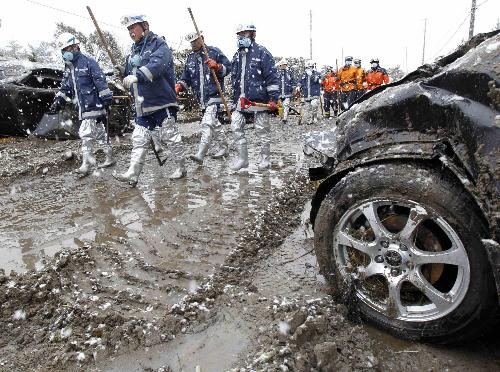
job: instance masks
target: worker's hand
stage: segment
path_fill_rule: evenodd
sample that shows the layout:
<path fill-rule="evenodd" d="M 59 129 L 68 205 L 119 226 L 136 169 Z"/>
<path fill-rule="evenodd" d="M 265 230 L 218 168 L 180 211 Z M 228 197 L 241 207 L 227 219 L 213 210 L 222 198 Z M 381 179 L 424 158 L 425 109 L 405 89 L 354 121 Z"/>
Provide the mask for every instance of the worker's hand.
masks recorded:
<path fill-rule="evenodd" d="M 114 75 L 118 77 L 123 77 L 125 74 L 125 70 L 124 66 L 118 65 L 116 66 L 114 66 Z"/>
<path fill-rule="evenodd" d="M 180 92 L 184 91 L 183 90 L 183 88 L 182 84 L 178 83 L 176 83 L 175 86 L 175 92 L 177 96 Z"/>
<path fill-rule="evenodd" d="M 138 82 L 138 80 L 136 76 L 134 75 L 127 75 L 123 80 L 123 84 L 126 89 L 130 89 L 131 85 Z"/>
<path fill-rule="evenodd" d="M 205 63 L 207 64 L 209 68 L 215 70 L 216 72 L 220 70 L 222 66 L 222 65 L 217 63 L 215 60 L 209 58 Z"/>
<path fill-rule="evenodd" d="M 274 112 L 278 110 L 278 106 L 277 106 L 276 102 L 273 101 L 269 101 L 268 106 L 270 111 L 273 112 Z"/>

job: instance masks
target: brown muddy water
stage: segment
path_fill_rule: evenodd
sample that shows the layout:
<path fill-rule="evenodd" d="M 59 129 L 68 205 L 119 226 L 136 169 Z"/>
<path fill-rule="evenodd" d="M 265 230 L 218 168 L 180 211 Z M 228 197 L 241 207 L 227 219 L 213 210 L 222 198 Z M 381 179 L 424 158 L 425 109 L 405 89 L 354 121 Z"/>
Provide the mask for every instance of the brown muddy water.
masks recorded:
<path fill-rule="evenodd" d="M 188 162 L 188 178 L 173 182 L 167 179 L 174 166 L 168 162 L 161 168 L 150 153 L 136 189 L 112 179 L 110 168 L 80 179 L 70 172 L 79 165 L 77 160 L 61 161 L 64 151 L 78 151 L 78 141 L 60 142 L 22 140 L 0 146 L 0 266 L 8 276 L 1 276 L 0 370 L 194 371 L 198 365 L 203 372 L 216 371 L 287 370 L 281 365 L 294 365 L 289 370 L 309 370 L 329 349 L 333 365 L 339 370 L 492 370 L 499 367 L 498 340 L 484 339 L 460 348 L 440 348 L 399 340 L 370 327 L 347 321 L 345 306 L 332 302 L 313 255 L 313 233 L 308 220 L 309 199 L 313 191 L 304 185 L 307 166 L 302 153 L 302 133 L 309 129 L 327 128 L 332 122 L 310 127 L 292 125 L 284 128 L 274 119 L 273 124 L 272 169 L 262 172 L 257 171 L 258 145 L 253 129 L 248 131 L 251 166 L 248 171 L 231 172 L 226 161 L 207 158 L 203 167 Z M 187 151 L 196 151 L 199 127 L 196 123 L 181 125 Z M 115 140 L 119 171 L 127 168 L 130 149 L 128 139 Z M 283 324 L 301 324 L 297 319 L 302 321 L 301 331 L 285 337 L 282 331 Z"/>

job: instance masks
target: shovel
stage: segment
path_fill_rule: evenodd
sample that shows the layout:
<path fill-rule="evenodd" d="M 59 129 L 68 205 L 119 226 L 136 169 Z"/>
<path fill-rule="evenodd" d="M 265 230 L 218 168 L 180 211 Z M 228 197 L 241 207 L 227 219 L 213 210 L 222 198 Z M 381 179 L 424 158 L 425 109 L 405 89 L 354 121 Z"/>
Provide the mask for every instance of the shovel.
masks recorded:
<path fill-rule="evenodd" d="M 240 97 L 240 104 L 241 108 L 245 110 L 250 108 L 252 107 L 256 107 L 270 109 L 270 108 L 269 104 L 260 103 L 251 101 L 244 97 Z"/>

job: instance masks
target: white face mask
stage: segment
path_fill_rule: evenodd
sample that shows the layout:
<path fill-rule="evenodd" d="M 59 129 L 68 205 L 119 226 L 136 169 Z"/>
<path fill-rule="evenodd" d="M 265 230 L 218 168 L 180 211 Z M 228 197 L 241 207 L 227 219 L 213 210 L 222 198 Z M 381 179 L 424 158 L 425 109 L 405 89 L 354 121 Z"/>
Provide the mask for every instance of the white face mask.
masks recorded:
<path fill-rule="evenodd" d="M 371 68 L 374 69 L 378 67 L 378 63 L 371 63 Z"/>
<path fill-rule="evenodd" d="M 311 75 L 312 73 L 312 72 L 311 68 L 306 68 L 305 70 L 306 74 Z"/>
<path fill-rule="evenodd" d="M 352 65 L 352 61 L 346 61 L 345 64 L 345 66 L 351 66 Z"/>

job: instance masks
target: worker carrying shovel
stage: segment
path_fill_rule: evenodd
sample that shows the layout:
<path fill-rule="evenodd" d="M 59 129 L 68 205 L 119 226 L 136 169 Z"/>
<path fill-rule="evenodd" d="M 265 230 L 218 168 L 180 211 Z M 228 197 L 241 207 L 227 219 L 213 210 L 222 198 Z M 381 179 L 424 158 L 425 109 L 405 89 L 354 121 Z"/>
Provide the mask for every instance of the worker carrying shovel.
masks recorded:
<path fill-rule="evenodd" d="M 201 121 L 202 129 L 202 134 L 197 154 L 188 155 L 190 159 L 202 165 L 205 156 L 213 139 L 220 139 L 219 143 L 220 147 L 218 151 L 214 154 L 213 158 L 221 158 L 227 154 L 228 150 L 228 145 L 225 134 L 222 128 L 220 118 L 224 111 L 223 102 L 210 69 L 214 69 L 222 91 L 224 91 L 224 76 L 228 75 L 230 71 L 231 63 L 221 50 L 212 46 L 205 46 L 208 53 L 208 59 L 204 54 L 203 48 L 204 38 L 201 33 L 193 32 L 186 36 L 186 40 L 191 43 L 192 52 L 188 55 L 181 78 L 176 84 L 175 89 L 177 94 L 191 87 L 197 99 L 203 112 L 203 116 Z"/>
<path fill-rule="evenodd" d="M 124 76 L 123 83 L 124 87 L 129 90 L 134 99 L 134 107 L 136 116 L 134 130 L 132 134 L 132 149 L 129 168 L 123 173 L 114 173 L 113 175 L 117 180 L 128 183 L 132 186 L 136 186 L 140 174 L 145 163 L 145 158 L 155 132 L 161 133 L 161 143 L 169 145 L 177 168 L 168 178 L 173 179 L 179 179 L 186 176 L 184 149 L 176 120 L 178 108 L 175 91 L 175 77 L 173 55 L 165 40 L 151 31 L 146 16 L 138 14 L 121 17 L 122 26 L 126 27 L 133 42 L 130 54 L 126 59 L 125 66 L 116 66 L 120 76 Z"/>
<path fill-rule="evenodd" d="M 236 107 L 232 114 L 231 127 L 238 153 L 238 158 L 231 164 L 231 169 L 236 170 L 248 167 L 248 151 L 244 128 L 246 123 L 245 115 L 255 115 L 255 127 L 261 146 L 260 161 L 258 167 L 261 171 L 271 166 L 270 155 L 271 133 L 269 113 L 278 111 L 277 102 L 279 98 L 279 80 L 273 57 L 267 49 L 255 42 L 256 34 L 256 27 L 251 23 L 239 25 L 236 29 L 238 50 L 233 57 L 231 75 L 233 94 L 233 103 Z M 252 102 L 247 105 L 247 101 Z"/>
<path fill-rule="evenodd" d="M 61 51 L 65 66 L 64 76 L 59 90 L 49 110 L 49 114 L 56 114 L 68 102 L 76 103 L 81 123 L 79 130 L 79 136 L 82 141 L 81 151 L 83 160 L 81 167 L 75 170 L 80 176 L 87 176 L 96 164 L 94 153 L 94 142 L 97 141 L 103 148 L 106 158 L 104 163 L 98 167 L 108 167 L 115 164 L 112 148 L 104 125 L 107 121 L 107 108 L 112 102 L 112 93 L 108 86 L 103 72 L 96 61 L 80 52 L 79 46 L 80 42 L 72 33 L 62 33 L 57 40 L 57 46 Z"/>

